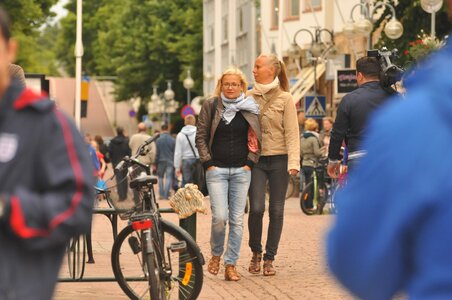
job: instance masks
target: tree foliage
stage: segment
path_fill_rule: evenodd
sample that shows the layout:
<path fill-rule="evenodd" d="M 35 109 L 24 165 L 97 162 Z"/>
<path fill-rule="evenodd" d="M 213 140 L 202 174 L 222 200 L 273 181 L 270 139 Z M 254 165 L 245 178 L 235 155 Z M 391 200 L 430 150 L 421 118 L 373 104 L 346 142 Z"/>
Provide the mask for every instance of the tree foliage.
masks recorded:
<path fill-rule="evenodd" d="M 16 63 L 22 66 L 27 73 L 43 73 L 49 75 L 54 75 L 58 73 L 56 65 L 56 57 L 54 54 L 54 43 L 52 42 L 57 34 L 58 27 L 54 26 L 49 27 L 41 31 L 39 30 L 54 14 L 49 10 L 58 0 L 4 0 L 0 2 L 7 11 L 11 17 L 13 35 L 19 43 L 19 51 Z"/>
<path fill-rule="evenodd" d="M 177 101 L 185 102 L 186 91 L 183 87 L 182 82 L 186 75 L 187 68 L 191 68 L 193 77 L 195 81 L 194 94 L 202 90 L 202 0 L 175 0 L 169 1 L 147 0 L 98 0 L 84 2 L 83 13 L 83 42 L 84 46 L 83 67 L 83 72 L 87 75 L 117 76 L 116 83 L 116 92 L 118 100 L 124 100 L 137 97 L 147 100 L 152 93 L 152 84 L 158 84 L 160 93 L 166 89 L 166 80 L 172 80 Z M 75 0 L 71 0 L 67 6 L 69 12 L 68 16 L 61 21 L 62 33 L 58 42 L 58 56 L 62 61 L 68 73 L 74 74 L 73 46 L 75 39 Z"/>
<path fill-rule="evenodd" d="M 420 0 L 388 0 L 387 2 L 395 7 L 397 17 L 402 23 L 404 27 L 404 33 L 398 40 L 390 40 L 382 31 L 382 37 L 375 47 L 378 48 L 384 46 L 390 49 L 397 48 L 399 51 L 399 57 L 397 64 L 404 66 L 408 66 L 411 62 L 409 60 L 409 56 L 405 55 L 405 50 L 409 50 L 410 43 L 419 39 L 423 32 L 430 34 L 431 26 L 431 16 L 421 8 Z M 449 31 L 449 23 L 447 13 L 447 6 L 445 3 L 442 9 L 436 13 L 436 36 L 441 40 Z M 374 29 L 379 27 L 383 23 L 387 21 L 391 16 L 391 12 L 387 8 L 380 18 L 376 22 Z"/>

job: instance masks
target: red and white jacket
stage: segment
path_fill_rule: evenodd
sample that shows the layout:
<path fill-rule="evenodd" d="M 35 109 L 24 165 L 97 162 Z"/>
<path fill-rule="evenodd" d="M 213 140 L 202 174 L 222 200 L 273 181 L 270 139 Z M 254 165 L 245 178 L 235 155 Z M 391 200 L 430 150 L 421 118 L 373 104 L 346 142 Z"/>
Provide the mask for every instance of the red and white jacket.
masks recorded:
<path fill-rule="evenodd" d="M 0 299 L 51 299 L 66 244 L 71 237 L 88 231 L 90 227 L 93 199 L 93 168 L 83 139 L 73 123 L 67 116 L 56 108 L 53 101 L 28 89 L 23 89 L 14 81 L 0 101 L 0 194 L 5 201 L 5 212 L 0 221 Z"/>

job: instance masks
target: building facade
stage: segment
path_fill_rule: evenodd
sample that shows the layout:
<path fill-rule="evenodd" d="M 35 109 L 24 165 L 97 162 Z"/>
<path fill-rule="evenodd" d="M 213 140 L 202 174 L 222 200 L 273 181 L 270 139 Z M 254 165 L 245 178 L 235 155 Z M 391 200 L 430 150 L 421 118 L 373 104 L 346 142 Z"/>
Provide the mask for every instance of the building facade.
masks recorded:
<path fill-rule="evenodd" d="M 334 82 L 337 69 L 353 67 L 356 58 L 366 54 L 366 38 L 359 35 L 346 37 L 342 32 L 344 27 L 350 19 L 352 10 L 354 19 L 359 19 L 362 15 L 362 8 L 354 6 L 370 2 L 365 0 L 204 0 L 203 4 L 204 16 L 204 95 L 208 96 L 213 92 L 218 78 L 224 69 L 231 65 L 237 65 L 245 74 L 249 82 L 253 83 L 252 70 L 255 58 L 261 53 L 274 53 L 286 63 L 291 83 L 291 92 L 300 110 L 303 110 L 303 97 L 311 92 L 326 95 L 330 112 L 334 106 L 334 102 L 342 96 L 335 93 Z M 323 51 L 320 58 L 315 57 L 312 45 L 316 38 L 327 47 L 334 40 L 335 47 L 328 47 L 329 51 Z M 293 54 L 293 43 L 296 35 L 295 43 L 301 48 L 301 53 Z M 319 29 L 321 33 L 316 35 Z"/>
<path fill-rule="evenodd" d="M 204 36 L 203 57 L 204 87 L 204 95 L 211 95 L 214 90 L 217 80 L 223 71 L 229 66 L 233 65 L 239 67 L 244 73 L 250 82 L 252 79 L 252 69 L 257 53 L 256 12 L 256 1 L 252 0 L 204 0 L 203 5 Z"/>

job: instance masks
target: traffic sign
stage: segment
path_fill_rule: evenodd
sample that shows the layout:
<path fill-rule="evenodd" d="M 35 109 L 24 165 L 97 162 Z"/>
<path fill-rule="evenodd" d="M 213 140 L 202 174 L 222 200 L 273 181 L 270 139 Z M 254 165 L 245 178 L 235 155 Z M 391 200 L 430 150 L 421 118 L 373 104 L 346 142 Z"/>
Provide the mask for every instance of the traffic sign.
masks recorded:
<path fill-rule="evenodd" d="M 184 105 L 181 110 L 181 117 L 184 118 L 188 115 L 195 115 L 195 112 L 193 108 L 189 105 Z"/>
<path fill-rule="evenodd" d="M 317 95 L 315 96 L 306 96 L 305 99 L 305 117 L 308 118 L 321 118 L 325 116 L 326 116 L 326 96 Z"/>

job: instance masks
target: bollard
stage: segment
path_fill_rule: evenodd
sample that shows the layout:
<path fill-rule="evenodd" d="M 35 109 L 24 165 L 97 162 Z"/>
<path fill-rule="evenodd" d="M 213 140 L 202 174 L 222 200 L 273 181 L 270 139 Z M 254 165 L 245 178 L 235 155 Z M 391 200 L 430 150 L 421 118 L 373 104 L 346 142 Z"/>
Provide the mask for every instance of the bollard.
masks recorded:
<path fill-rule="evenodd" d="M 196 232 L 197 220 L 196 213 L 194 213 L 194 214 L 185 219 L 180 219 L 179 225 L 192 236 L 192 237 L 196 242 Z"/>

